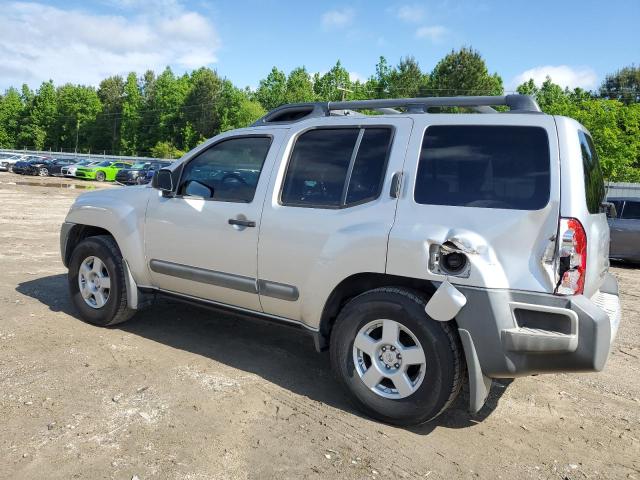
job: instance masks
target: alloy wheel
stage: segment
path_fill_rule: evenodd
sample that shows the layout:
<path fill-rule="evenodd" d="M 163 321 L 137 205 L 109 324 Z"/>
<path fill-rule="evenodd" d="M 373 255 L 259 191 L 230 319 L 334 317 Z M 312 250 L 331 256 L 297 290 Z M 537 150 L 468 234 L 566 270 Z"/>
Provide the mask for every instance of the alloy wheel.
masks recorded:
<path fill-rule="evenodd" d="M 417 391 L 424 379 L 426 367 L 426 360 L 424 351 L 416 336 L 405 326 L 398 322 L 388 319 L 380 319 L 368 323 L 360 329 L 353 342 L 353 358 L 357 373 L 365 385 L 372 391 L 382 397 L 392 399 L 400 399 L 408 397 Z"/>
<path fill-rule="evenodd" d="M 86 304 L 95 309 L 99 309 L 105 305 L 109 298 L 111 286 L 111 281 L 108 269 L 102 260 L 94 256 L 90 256 L 83 260 L 79 269 L 78 280 L 80 292 Z"/>

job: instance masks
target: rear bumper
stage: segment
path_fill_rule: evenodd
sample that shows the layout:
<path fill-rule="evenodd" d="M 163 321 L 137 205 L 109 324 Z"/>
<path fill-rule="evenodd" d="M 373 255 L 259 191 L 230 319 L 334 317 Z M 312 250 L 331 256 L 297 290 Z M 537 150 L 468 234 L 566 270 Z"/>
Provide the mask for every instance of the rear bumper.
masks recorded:
<path fill-rule="evenodd" d="M 467 304 L 456 316 L 458 327 L 469 332 L 483 375 L 494 378 L 508 378 L 543 373 L 601 371 L 604 367 L 620 322 L 620 306 L 616 278 L 609 274 L 600 291 L 590 298 L 583 296 L 563 297 L 540 293 L 482 289 L 467 287 L 456 287 L 467 297 Z"/>

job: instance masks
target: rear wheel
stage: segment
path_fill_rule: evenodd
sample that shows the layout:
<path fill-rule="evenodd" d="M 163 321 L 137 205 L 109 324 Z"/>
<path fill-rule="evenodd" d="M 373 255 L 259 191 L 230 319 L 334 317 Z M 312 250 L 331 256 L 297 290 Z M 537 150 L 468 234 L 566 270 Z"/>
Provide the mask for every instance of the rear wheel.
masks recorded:
<path fill-rule="evenodd" d="M 96 174 L 95 178 L 98 182 L 102 182 L 105 181 L 106 177 L 105 173 L 101 171 L 98 171 Z"/>
<path fill-rule="evenodd" d="M 137 311 L 128 307 L 124 267 L 122 256 L 113 237 L 102 235 L 88 238 L 78 244 L 72 254 L 69 264 L 68 283 L 72 301 L 79 312 L 82 319 L 90 323 L 101 326 L 108 326 L 123 322 L 132 317 Z"/>
<path fill-rule="evenodd" d="M 413 425 L 427 422 L 442 413 L 458 396 L 464 377 L 464 365 L 461 346 L 457 333 L 451 324 L 438 322 L 429 318 L 424 311 L 426 300 L 414 292 L 401 288 L 384 287 L 367 292 L 350 301 L 339 314 L 331 335 L 331 357 L 332 367 L 343 384 L 351 394 L 357 406 L 371 416 L 385 422 L 400 425 Z"/>
<path fill-rule="evenodd" d="M 49 172 L 47 168 L 45 167 L 41 167 L 38 171 L 39 176 L 49 176 Z"/>

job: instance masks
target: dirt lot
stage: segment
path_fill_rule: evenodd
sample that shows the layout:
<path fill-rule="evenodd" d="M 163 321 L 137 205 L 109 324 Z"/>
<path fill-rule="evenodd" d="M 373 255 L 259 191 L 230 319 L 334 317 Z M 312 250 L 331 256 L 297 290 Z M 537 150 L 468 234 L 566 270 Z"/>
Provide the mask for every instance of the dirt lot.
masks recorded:
<path fill-rule="evenodd" d="M 59 259 L 58 230 L 68 208 L 80 190 L 47 186 L 21 185 L 15 181 L 76 184 L 69 180 L 26 178 L 0 172 L 0 460 L 0 478 L 140 478 L 212 479 L 275 478 L 595 478 L 640 478 L 640 269 L 612 268 L 620 280 L 625 315 L 606 370 L 598 374 L 538 376 L 494 384 L 488 404 L 477 416 L 466 413 L 467 394 L 462 394 L 454 408 L 433 423 L 415 429 L 400 429 L 375 422 L 356 413 L 332 376 L 327 355 L 315 353 L 310 339 L 292 330 L 170 303 L 159 304 L 119 328 L 100 329 L 78 321 L 67 297 L 65 270 Z"/>

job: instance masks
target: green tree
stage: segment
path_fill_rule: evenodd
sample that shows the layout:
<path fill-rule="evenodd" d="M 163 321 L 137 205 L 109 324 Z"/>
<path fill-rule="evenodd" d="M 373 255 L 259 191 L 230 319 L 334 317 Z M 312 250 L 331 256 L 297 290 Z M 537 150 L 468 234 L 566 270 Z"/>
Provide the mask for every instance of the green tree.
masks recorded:
<path fill-rule="evenodd" d="M 23 113 L 23 104 L 19 91 L 14 88 L 10 88 L 6 92 L 0 99 L 0 147 L 7 148 L 18 148 L 18 134 L 20 130 L 20 124 Z"/>
<path fill-rule="evenodd" d="M 314 77 L 314 91 L 318 99 L 322 101 L 338 101 L 351 98 L 349 90 L 352 90 L 350 78 L 348 71 L 344 68 L 339 60 L 328 72 L 321 76 L 317 72 Z"/>
<path fill-rule="evenodd" d="M 288 103 L 311 102 L 315 100 L 315 96 L 312 79 L 305 67 L 298 67 L 290 72 L 286 82 L 285 102 Z"/>
<path fill-rule="evenodd" d="M 102 110 L 98 115 L 93 130 L 92 144 L 96 150 L 108 151 L 111 153 L 118 153 L 120 142 L 120 133 L 122 110 L 122 106 L 124 95 L 124 81 L 122 77 L 118 75 L 109 77 L 100 82 L 97 92 L 99 98 L 102 105 Z"/>
<path fill-rule="evenodd" d="M 56 128 L 59 136 L 56 148 L 60 147 L 67 150 L 92 151 L 91 134 L 97 115 L 103 109 L 100 100 L 94 88 L 80 85 L 65 84 L 57 89 L 57 106 L 58 114 Z"/>
<path fill-rule="evenodd" d="M 217 115 L 220 120 L 220 131 L 225 131 L 236 128 L 241 128 L 246 127 L 265 114 L 266 110 L 256 101 L 251 100 L 245 92 L 236 88 L 230 81 L 224 80 L 220 101 L 217 106 Z"/>
<path fill-rule="evenodd" d="M 258 88 L 255 94 L 256 99 L 266 110 L 270 110 L 279 106 L 287 102 L 287 78 L 285 73 L 274 66 L 265 79 L 261 80 Z"/>
<path fill-rule="evenodd" d="M 184 124 L 183 115 L 186 97 L 189 91 L 190 83 L 189 76 L 185 74 L 177 78 L 168 66 L 155 80 L 152 75 L 146 74 L 143 80 L 144 111 L 141 122 L 141 127 L 139 147 L 141 152 L 147 152 L 159 142 L 167 141 L 174 145 L 182 144 L 182 136 Z"/>
<path fill-rule="evenodd" d="M 39 150 L 47 148 L 57 147 L 58 141 L 58 133 L 56 127 L 57 107 L 56 90 L 52 81 L 42 83 L 39 89 L 32 95 L 30 91 L 25 97 L 27 102 L 26 113 L 26 117 L 19 134 L 19 143 L 26 146 Z"/>
<path fill-rule="evenodd" d="M 183 142 L 186 148 L 191 148 L 190 144 L 194 138 L 210 138 L 220 129 L 220 121 L 216 113 L 216 105 L 220 101 L 223 85 L 223 81 L 216 72 L 208 68 L 202 68 L 193 72 L 190 79 L 190 88 L 185 100 L 184 115 L 185 127 L 187 123 L 195 134 L 195 137 L 188 131 L 183 131 L 183 136 Z M 187 137 L 184 136 L 187 132 Z"/>
<path fill-rule="evenodd" d="M 503 83 L 501 77 L 496 73 L 490 74 L 484 60 L 478 51 L 464 47 L 458 51 L 453 50 L 441 60 L 430 74 L 429 83 L 429 88 L 434 95 L 443 96 L 466 95 L 501 95 L 503 91 Z"/>
<path fill-rule="evenodd" d="M 389 96 L 394 98 L 401 97 L 419 97 L 428 84 L 429 77 L 423 73 L 414 57 L 408 57 L 401 59 L 397 67 L 389 72 L 386 82 Z"/>
<path fill-rule="evenodd" d="M 379 98 L 389 98 L 392 68 L 389 66 L 388 62 L 384 56 L 380 56 L 375 68 L 375 75 L 369 78 L 363 87 L 366 90 L 370 97 Z"/>
<path fill-rule="evenodd" d="M 635 103 L 640 102 L 640 67 L 636 67 L 634 64 L 623 68 L 612 74 L 607 75 L 600 88 L 600 94 L 603 98 L 616 99 L 625 104 Z"/>
<path fill-rule="evenodd" d="M 121 144 L 120 151 L 126 155 L 134 155 L 139 151 L 140 123 L 142 118 L 141 111 L 143 103 L 141 91 L 136 74 L 132 72 L 128 74 L 123 93 L 121 131 Z"/>
<path fill-rule="evenodd" d="M 184 152 L 176 148 L 171 142 L 161 141 L 152 147 L 150 152 L 152 157 L 166 159 L 172 159 L 179 158 L 184 155 Z"/>

